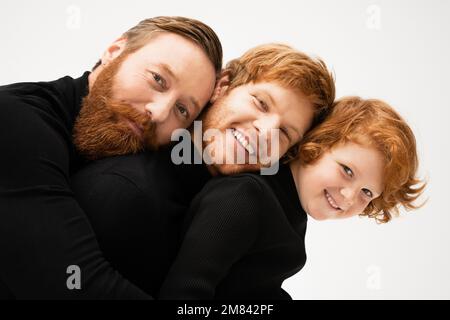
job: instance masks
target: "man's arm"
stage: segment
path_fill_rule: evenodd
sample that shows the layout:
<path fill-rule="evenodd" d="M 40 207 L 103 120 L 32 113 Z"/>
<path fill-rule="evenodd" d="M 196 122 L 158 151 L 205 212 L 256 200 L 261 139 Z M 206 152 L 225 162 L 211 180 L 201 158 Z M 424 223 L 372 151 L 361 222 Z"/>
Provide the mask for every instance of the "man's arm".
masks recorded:
<path fill-rule="evenodd" d="M 69 153 L 67 144 L 58 132 L 57 127 L 39 117 L 32 107 L 21 101 L 2 96 L 0 104 L 0 237 L 0 278 L 17 299 L 146 299 L 151 297 L 122 277 L 103 257 L 92 229 L 84 213 L 79 206 L 69 186 Z M 72 289 L 68 283 L 76 283 L 71 266 L 78 266 L 80 271 L 81 289 Z"/>
<path fill-rule="evenodd" d="M 251 248 L 258 234 L 258 214 L 259 210 L 258 197 L 262 192 L 257 182 L 248 176 L 227 177 L 206 185 L 207 191 L 194 201 L 191 210 L 195 210 L 195 215 L 184 238 L 180 251 L 163 284 L 158 299 L 214 299 L 216 287 L 227 274 L 232 265 L 245 255 Z"/>
<path fill-rule="evenodd" d="M 108 260 L 126 277 L 151 294 L 157 294 L 160 286 L 169 268 L 176 253 L 181 216 L 185 211 L 180 203 L 172 203 L 166 187 L 162 187 L 157 180 L 153 180 L 147 185 L 144 177 L 149 177 L 143 171 L 141 157 L 136 155 L 105 159 L 93 163 L 79 171 L 72 178 L 72 187 L 77 200 L 87 215 L 96 235 L 101 249 Z M 135 168 L 129 171 L 123 168 Z"/>

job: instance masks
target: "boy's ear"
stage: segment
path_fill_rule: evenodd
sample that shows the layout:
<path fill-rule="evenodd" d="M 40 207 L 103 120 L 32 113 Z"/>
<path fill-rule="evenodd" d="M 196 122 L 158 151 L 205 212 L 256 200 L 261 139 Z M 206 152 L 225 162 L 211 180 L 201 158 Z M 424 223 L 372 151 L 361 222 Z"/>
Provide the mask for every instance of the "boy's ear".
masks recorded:
<path fill-rule="evenodd" d="M 126 46 L 127 40 L 126 38 L 121 37 L 112 43 L 106 50 L 103 54 L 101 61 L 103 65 L 107 64 L 116 58 L 122 53 Z"/>
<path fill-rule="evenodd" d="M 216 85 L 212 96 L 210 100 L 210 103 L 214 103 L 216 101 L 226 93 L 230 84 L 230 72 L 226 70 L 223 70 L 219 79 L 216 83 Z"/>

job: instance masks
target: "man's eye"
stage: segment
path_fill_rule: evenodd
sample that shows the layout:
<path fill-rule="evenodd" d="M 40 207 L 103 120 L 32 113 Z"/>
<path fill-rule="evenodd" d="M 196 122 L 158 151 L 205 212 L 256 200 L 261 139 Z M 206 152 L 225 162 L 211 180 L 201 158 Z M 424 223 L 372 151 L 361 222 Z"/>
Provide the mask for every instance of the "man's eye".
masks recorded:
<path fill-rule="evenodd" d="M 285 127 L 281 127 L 280 129 L 282 132 L 286 137 L 286 138 L 290 140 L 290 137 L 288 131 Z"/>
<path fill-rule="evenodd" d="M 364 188 L 362 190 L 365 195 L 370 198 L 371 198 L 373 197 L 373 193 L 368 189 Z"/>
<path fill-rule="evenodd" d="M 163 88 L 165 88 L 166 84 L 166 83 L 163 77 L 157 73 L 152 72 L 153 77 L 156 82 Z"/>
<path fill-rule="evenodd" d="M 268 106 L 265 102 L 265 101 L 261 99 L 257 96 L 253 96 L 253 98 L 255 102 L 255 103 L 258 107 L 264 111 L 267 111 L 268 110 Z"/>
<path fill-rule="evenodd" d="M 349 177 L 353 177 L 353 171 L 348 167 L 344 165 L 341 165 L 344 171 Z"/>
<path fill-rule="evenodd" d="M 181 104 L 177 104 L 177 109 L 181 116 L 185 117 L 183 118 L 188 118 L 189 116 L 188 110 L 182 105 Z"/>

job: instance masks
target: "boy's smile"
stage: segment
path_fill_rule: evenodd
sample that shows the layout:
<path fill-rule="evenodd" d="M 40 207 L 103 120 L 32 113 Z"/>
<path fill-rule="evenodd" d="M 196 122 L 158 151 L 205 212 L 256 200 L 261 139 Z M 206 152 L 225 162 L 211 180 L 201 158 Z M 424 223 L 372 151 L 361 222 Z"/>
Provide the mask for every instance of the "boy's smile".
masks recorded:
<path fill-rule="evenodd" d="M 336 146 L 326 152 L 313 164 L 305 166 L 301 166 L 298 161 L 291 166 L 299 195 L 304 210 L 316 220 L 337 219 L 350 217 L 362 213 L 369 203 L 381 194 L 383 187 L 383 170 L 384 162 L 382 156 L 376 149 L 351 142 Z"/>

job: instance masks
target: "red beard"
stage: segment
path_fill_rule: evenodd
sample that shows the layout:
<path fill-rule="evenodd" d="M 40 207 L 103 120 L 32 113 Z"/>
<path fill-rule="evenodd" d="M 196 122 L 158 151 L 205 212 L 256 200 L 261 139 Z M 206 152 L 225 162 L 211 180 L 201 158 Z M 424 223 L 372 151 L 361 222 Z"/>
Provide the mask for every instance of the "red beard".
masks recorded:
<path fill-rule="evenodd" d="M 90 160 L 94 160 L 111 156 L 135 153 L 139 152 L 147 148 L 154 150 L 158 147 L 155 137 L 155 125 L 147 115 L 137 110 L 130 105 L 125 103 L 112 100 L 112 95 L 114 83 L 114 79 L 122 63 L 128 55 L 124 54 L 115 59 L 108 65 L 104 69 L 98 76 L 89 93 L 83 100 L 82 107 L 78 117 L 75 122 L 73 135 L 76 148 L 84 157 Z M 142 130 L 142 135 L 137 134 L 131 127 L 130 121 Z"/>

